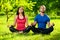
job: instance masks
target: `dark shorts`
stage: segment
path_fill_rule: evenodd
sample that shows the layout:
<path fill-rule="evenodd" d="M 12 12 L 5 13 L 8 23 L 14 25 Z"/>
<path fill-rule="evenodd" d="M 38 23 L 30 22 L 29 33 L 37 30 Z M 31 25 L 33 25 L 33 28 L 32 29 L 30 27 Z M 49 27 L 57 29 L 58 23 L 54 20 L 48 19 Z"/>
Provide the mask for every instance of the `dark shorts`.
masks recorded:
<path fill-rule="evenodd" d="M 23 31 L 23 33 L 27 32 L 27 34 L 30 30 L 32 28 L 28 26 L 25 30 L 18 30 L 13 27 L 15 26 L 10 25 L 12 26 L 8 29 L 12 32 L 18 32 Z"/>
<path fill-rule="evenodd" d="M 31 30 L 35 33 L 37 33 L 48 34 L 52 32 L 53 31 L 53 27 L 47 28 L 46 29 L 40 28 L 36 28 L 33 26 Z"/>
<path fill-rule="evenodd" d="M 35 26 L 31 26 L 33 27 L 29 26 L 24 30 L 18 30 L 16 29 L 12 26 L 8 29 L 12 32 L 16 32 L 23 31 L 23 33 L 27 33 L 31 30 L 35 33 L 37 33 L 48 34 L 52 32 L 53 30 L 53 26 L 52 26 L 49 28 L 44 29 L 42 28 L 35 28 Z"/>

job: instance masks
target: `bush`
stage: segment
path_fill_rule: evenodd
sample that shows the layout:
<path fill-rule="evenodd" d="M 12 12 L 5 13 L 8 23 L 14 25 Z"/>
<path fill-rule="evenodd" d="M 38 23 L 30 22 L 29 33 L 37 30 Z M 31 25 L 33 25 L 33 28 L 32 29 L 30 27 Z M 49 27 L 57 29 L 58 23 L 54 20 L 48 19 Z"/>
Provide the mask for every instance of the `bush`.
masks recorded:
<path fill-rule="evenodd" d="M 60 19 L 60 16 L 52 16 L 49 18 L 54 19 Z"/>

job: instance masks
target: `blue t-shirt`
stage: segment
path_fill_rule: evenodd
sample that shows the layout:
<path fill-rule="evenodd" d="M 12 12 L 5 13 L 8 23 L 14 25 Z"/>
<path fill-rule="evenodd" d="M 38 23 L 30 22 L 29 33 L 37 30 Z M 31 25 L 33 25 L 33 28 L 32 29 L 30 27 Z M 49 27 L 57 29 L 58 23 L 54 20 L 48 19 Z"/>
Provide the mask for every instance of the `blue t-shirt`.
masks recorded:
<path fill-rule="evenodd" d="M 34 22 L 35 20 L 38 24 L 38 28 L 44 28 L 45 30 L 47 22 L 50 22 L 50 19 L 45 13 L 44 16 L 42 16 L 39 14 L 35 17 Z"/>

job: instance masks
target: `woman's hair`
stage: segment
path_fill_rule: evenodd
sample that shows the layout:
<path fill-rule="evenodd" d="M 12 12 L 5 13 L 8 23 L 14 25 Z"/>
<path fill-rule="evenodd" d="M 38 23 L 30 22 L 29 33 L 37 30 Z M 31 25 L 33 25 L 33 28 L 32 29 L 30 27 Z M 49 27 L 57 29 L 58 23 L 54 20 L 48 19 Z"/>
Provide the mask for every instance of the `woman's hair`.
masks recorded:
<path fill-rule="evenodd" d="M 19 15 L 19 8 L 24 7 L 22 6 L 20 7 L 18 7 L 16 15 Z M 23 17 L 25 16 L 24 12 L 24 8 L 22 13 Z"/>

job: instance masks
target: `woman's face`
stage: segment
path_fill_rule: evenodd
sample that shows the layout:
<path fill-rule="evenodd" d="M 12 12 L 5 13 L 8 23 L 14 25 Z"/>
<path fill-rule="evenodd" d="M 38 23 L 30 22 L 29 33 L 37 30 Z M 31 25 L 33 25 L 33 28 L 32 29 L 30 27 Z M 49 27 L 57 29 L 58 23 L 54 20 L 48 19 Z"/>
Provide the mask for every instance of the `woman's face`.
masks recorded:
<path fill-rule="evenodd" d="M 45 12 L 45 10 L 43 6 L 40 7 L 40 12 Z"/>
<path fill-rule="evenodd" d="M 24 11 L 22 6 L 21 8 L 20 6 L 19 11 L 19 13 L 22 13 Z"/>

